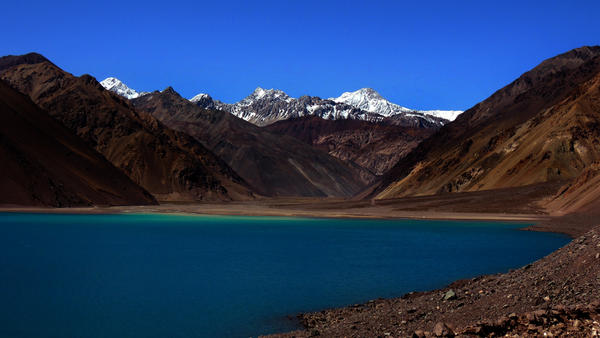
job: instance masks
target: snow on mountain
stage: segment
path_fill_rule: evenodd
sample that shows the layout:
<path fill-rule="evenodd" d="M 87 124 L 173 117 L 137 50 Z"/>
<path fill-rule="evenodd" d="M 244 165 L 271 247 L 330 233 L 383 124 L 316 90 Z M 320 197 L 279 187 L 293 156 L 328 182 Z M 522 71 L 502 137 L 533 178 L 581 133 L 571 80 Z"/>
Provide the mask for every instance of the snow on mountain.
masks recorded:
<path fill-rule="evenodd" d="M 203 93 L 201 93 L 197 95 L 190 99 L 191 102 L 197 102 L 211 98 L 210 95 Z"/>
<path fill-rule="evenodd" d="M 326 119 L 356 119 L 370 121 L 380 121 L 387 120 L 391 123 L 414 126 L 440 126 L 455 118 L 461 111 L 444 111 L 440 110 L 420 111 L 400 106 L 385 99 L 377 92 L 370 88 L 365 88 L 352 92 L 345 92 L 339 98 L 322 99 L 318 97 L 304 96 L 297 99 L 291 97 L 281 90 L 271 89 L 265 89 L 258 87 L 248 96 L 235 104 L 229 104 L 214 100 L 207 94 L 199 94 L 189 100 L 200 106 L 209 109 L 218 109 L 227 111 L 236 116 L 259 126 L 264 126 L 282 120 L 310 115 L 314 115 Z"/>
<path fill-rule="evenodd" d="M 433 116 L 451 121 L 453 121 L 464 111 L 450 110 L 429 110 L 427 111 L 419 111 L 422 113 L 428 115 Z"/>
<path fill-rule="evenodd" d="M 450 121 L 453 121 L 463 111 L 430 110 L 426 111 L 416 110 L 400 106 L 385 99 L 377 92 L 370 88 L 363 88 L 353 92 L 345 92 L 340 97 L 329 99 L 336 102 L 345 103 L 363 110 L 379 114 L 388 117 L 398 114 L 407 113 L 416 113 L 435 117 Z"/>
<path fill-rule="evenodd" d="M 115 93 L 128 99 L 133 99 L 147 94 L 147 92 L 138 92 L 130 88 L 117 78 L 113 77 L 109 77 L 99 83 L 106 89 Z"/>
<path fill-rule="evenodd" d="M 278 121 L 283 120 L 311 115 L 319 116 L 325 119 L 345 119 L 350 118 L 371 121 L 377 121 L 384 118 L 380 115 L 367 112 L 351 106 L 334 102 L 316 97 L 304 96 L 297 99 L 291 97 L 281 90 L 271 89 L 265 89 L 258 87 L 248 96 L 242 100 L 233 104 L 229 104 L 218 101 L 206 101 L 200 102 L 200 98 L 205 98 L 200 94 L 189 100 L 204 108 L 211 109 L 219 109 L 227 111 L 236 116 L 259 126 L 264 126 Z"/>
<path fill-rule="evenodd" d="M 414 111 L 412 110 L 392 103 L 383 98 L 378 92 L 370 88 L 363 88 L 353 92 L 346 92 L 337 98 L 329 98 L 338 103 L 344 103 L 360 109 L 387 117 L 401 113 L 406 113 Z"/>

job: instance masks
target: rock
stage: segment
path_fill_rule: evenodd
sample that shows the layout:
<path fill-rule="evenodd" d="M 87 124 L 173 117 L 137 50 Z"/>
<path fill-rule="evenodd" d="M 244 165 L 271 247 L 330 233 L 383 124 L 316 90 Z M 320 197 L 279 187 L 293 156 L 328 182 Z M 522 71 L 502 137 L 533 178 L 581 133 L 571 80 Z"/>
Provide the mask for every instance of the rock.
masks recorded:
<path fill-rule="evenodd" d="M 550 297 L 549 296 L 545 296 L 543 299 L 544 301 L 549 302 L 550 301 Z"/>
<path fill-rule="evenodd" d="M 547 313 L 545 310 L 535 310 L 533 313 L 536 319 L 539 320 L 541 318 L 546 317 Z"/>
<path fill-rule="evenodd" d="M 414 330 L 412 337 L 415 338 L 424 338 L 425 336 L 424 331 L 420 330 L 416 330 L 415 332 Z"/>
<path fill-rule="evenodd" d="M 532 312 L 528 312 L 527 314 L 526 312 L 526 316 L 527 322 L 534 322 L 535 320 L 535 316 Z"/>
<path fill-rule="evenodd" d="M 508 317 L 501 317 L 495 322 L 496 326 L 501 327 L 505 327 L 510 320 Z"/>
<path fill-rule="evenodd" d="M 448 327 L 445 323 L 439 322 L 434 326 L 433 333 L 436 337 L 454 337 L 454 333 L 452 329 Z"/>
<path fill-rule="evenodd" d="M 453 300 L 457 298 L 456 293 L 455 294 L 454 290 L 450 289 L 444 295 L 443 299 L 446 300 Z"/>

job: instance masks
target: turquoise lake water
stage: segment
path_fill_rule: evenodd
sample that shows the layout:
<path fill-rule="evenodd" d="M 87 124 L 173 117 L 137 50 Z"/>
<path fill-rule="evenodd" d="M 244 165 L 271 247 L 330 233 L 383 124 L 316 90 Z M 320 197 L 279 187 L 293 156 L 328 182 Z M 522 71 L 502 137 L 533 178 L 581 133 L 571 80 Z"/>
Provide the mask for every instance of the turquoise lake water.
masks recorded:
<path fill-rule="evenodd" d="M 504 272 L 527 264 L 566 244 L 569 239 L 563 235 L 516 230 L 524 225 L 501 223 L 445 221 L 318 219 L 267 217 L 143 215 L 65 215 L 0 213 L 0 336 L 13 337 L 246 337 L 297 329 L 299 324 L 287 317 L 301 312 L 353 304 L 381 297 L 395 297 L 411 291 L 440 288 L 455 280 L 490 273 Z"/>

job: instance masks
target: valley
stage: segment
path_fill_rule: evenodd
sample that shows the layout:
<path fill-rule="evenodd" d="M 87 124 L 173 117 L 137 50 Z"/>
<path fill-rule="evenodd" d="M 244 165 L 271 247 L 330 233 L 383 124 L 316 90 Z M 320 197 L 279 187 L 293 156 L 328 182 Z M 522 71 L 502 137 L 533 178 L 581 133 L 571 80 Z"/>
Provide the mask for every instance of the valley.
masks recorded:
<path fill-rule="evenodd" d="M 236 103 L 225 103 L 203 93 L 187 99 L 171 86 L 162 90 L 137 91 L 113 76 L 100 81 L 88 74 L 75 76 L 38 53 L 0 57 L 0 213 L 123 215 L 128 214 L 215 215 L 346 220 L 444 220 L 526 222 L 525 230 L 559 233 L 575 238 L 571 243 L 536 262 L 508 272 L 458 281 L 443 289 L 410 293 L 397 298 L 297 315 L 304 328 L 283 336 L 365 336 L 376 335 L 451 336 L 455 333 L 476 336 L 515 334 L 592 334 L 600 314 L 600 306 L 588 299 L 598 300 L 598 227 L 600 194 L 600 46 L 583 46 L 545 60 L 468 110 L 416 110 L 392 103 L 368 87 L 327 99 L 306 95 L 295 98 L 281 90 L 258 88 Z"/>

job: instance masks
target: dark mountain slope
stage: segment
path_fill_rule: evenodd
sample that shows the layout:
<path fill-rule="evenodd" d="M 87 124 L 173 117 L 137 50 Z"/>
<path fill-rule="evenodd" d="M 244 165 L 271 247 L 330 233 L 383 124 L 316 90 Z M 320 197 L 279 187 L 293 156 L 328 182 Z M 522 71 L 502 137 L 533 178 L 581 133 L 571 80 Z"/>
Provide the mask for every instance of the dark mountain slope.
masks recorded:
<path fill-rule="evenodd" d="M 445 192 L 470 191 L 520 186 L 536 183 L 574 179 L 588 165 L 599 158 L 600 152 L 598 141 L 600 116 L 594 79 L 600 73 L 600 47 L 582 47 L 547 60 L 461 115 L 453 122 L 446 125 L 431 137 L 424 141 L 392 169 L 381 182 L 361 196 L 388 198 L 412 195 L 426 195 Z"/>
<path fill-rule="evenodd" d="M 304 142 L 324 151 L 337 158 L 346 162 L 350 162 L 364 168 L 377 175 L 384 174 L 423 140 L 435 132 L 438 128 L 414 127 L 405 127 L 385 122 L 372 122 L 350 119 L 328 120 L 313 115 L 276 122 L 263 128 L 275 133 L 296 137 Z"/>
<path fill-rule="evenodd" d="M 0 204 L 7 205 L 47 206 L 62 207 L 97 205 L 155 204 L 156 200 L 146 191 L 132 181 L 97 152 L 87 145 L 78 137 L 35 105 L 30 99 L 8 86 L 4 81 L 0 82 Z"/>
<path fill-rule="evenodd" d="M 148 114 L 137 112 L 129 102 L 106 90 L 92 77 L 88 75 L 77 77 L 67 73 L 48 61 L 33 63 L 31 53 L 22 57 L 20 63 L 18 57 L 5 57 L 0 59 L 0 65 L 5 65 L 0 70 L 1 77 L 13 87 L 26 94 L 37 104 L 83 139 L 129 176 L 134 181 L 162 200 L 223 200 L 252 198 L 252 194 L 248 185 L 228 166 L 198 142 L 187 135 L 170 129 Z"/>
<path fill-rule="evenodd" d="M 270 196 L 351 196 L 363 188 L 366 182 L 362 181 L 358 170 L 349 167 L 326 153 L 316 149 L 292 137 L 273 134 L 223 111 L 203 109 L 183 98 L 172 89 L 172 87 L 160 92 L 155 92 L 133 100 L 134 105 L 141 110 L 151 114 L 170 127 L 193 136 L 225 161 L 262 194 Z"/>

